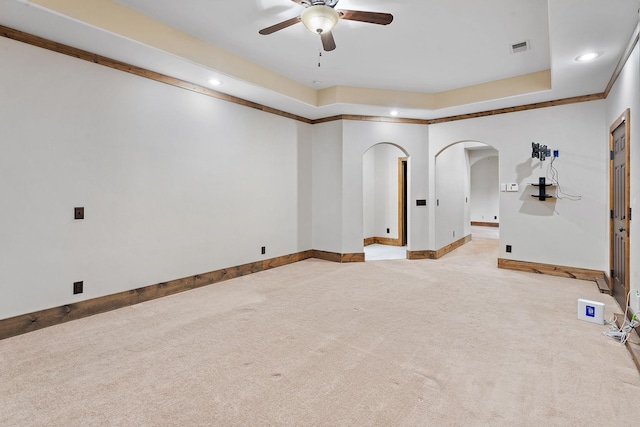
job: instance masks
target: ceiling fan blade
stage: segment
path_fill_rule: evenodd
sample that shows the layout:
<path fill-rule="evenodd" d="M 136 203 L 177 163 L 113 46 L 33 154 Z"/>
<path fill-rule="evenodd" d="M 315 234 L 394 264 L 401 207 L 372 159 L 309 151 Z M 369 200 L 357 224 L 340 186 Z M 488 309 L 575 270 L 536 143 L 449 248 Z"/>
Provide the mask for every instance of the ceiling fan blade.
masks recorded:
<path fill-rule="evenodd" d="M 375 12 L 360 11 L 348 10 L 337 10 L 339 14 L 342 19 L 357 21 L 381 25 L 386 25 L 390 24 L 393 20 L 393 15 L 387 13 Z"/>
<path fill-rule="evenodd" d="M 301 20 L 300 16 L 297 16 L 274 25 L 263 29 L 258 32 L 263 35 L 268 35 L 288 27 L 295 24 L 299 22 L 301 22 Z"/>
<path fill-rule="evenodd" d="M 291 0 L 296 3 L 304 6 L 308 5 L 308 2 L 306 2 L 302 0 Z"/>
<path fill-rule="evenodd" d="M 321 33 L 321 39 L 323 47 L 325 51 L 331 51 L 335 49 L 336 47 L 335 41 L 331 31 L 327 31 L 329 32 Z"/>

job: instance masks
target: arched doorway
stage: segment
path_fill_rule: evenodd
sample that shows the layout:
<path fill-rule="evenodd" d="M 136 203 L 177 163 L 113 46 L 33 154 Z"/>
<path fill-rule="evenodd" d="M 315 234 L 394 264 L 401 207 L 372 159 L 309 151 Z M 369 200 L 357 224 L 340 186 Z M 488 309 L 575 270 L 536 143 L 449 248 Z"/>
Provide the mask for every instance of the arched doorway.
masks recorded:
<path fill-rule="evenodd" d="M 406 258 L 406 248 L 409 228 L 407 211 L 408 189 L 408 153 L 399 146 L 389 143 L 380 143 L 369 148 L 363 155 L 363 240 L 365 257 L 366 261 L 374 260 Z"/>
<path fill-rule="evenodd" d="M 472 230 L 482 234 L 482 237 L 498 239 L 497 227 L 492 230 L 487 228 L 499 224 L 499 154 L 496 149 L 485 143 L 474 141 L 459 141 L 444 148 L 436 154 L 434 178 L 435 184 L 435 248 L 440 249 L 452 246 L 456 247 L 471 239 Z"/>

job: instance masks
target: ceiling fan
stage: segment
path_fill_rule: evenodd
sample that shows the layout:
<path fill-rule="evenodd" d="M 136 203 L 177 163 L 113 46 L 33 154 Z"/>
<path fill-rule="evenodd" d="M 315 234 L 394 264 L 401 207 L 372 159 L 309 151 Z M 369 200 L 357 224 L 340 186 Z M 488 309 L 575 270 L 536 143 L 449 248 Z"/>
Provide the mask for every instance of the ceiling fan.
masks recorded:
<path fill-rule="evenodd" d="M 393 15 L 387 13 L 347 10 L 336 10 L 335 7 L 339 0 L 290 0 L 305 7 L 300 15 L 263 29 L 258 32 L 263 35 L 268 35 L 293 25 L 301 21 L 311 31 L 320 35 L 323 47 L 325 51 L 333 51 L 336 47 L 335 41 L 331 31 L 337 23 L 339 19 L 343 19 L 363 22 L 381 25 L 389 25 L 393 20 Z"/>

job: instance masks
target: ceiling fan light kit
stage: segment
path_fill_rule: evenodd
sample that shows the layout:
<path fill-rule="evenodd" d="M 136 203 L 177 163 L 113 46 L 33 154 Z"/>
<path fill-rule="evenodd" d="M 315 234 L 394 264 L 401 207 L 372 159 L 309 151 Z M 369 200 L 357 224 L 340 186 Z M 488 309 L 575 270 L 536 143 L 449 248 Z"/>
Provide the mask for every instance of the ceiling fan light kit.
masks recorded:
<path fill-rule="evenodd" d="M 290 0 L 305 7 L 300 15 L 262 29 L 258 32 L 263 35 L 268 35 L 286 28 L 295 24 L 301 22 L 312 32 L 320 35 L 322 44 L 325 51 L 331 51 L 335 49 L 336 45 L 331 31 L 340 19 L 369 23 L 379 25 L 389 25 L 393 20 L 393 15 L 387 13 L 349 10 L 338 10 L 334 9 L 339 0 Z"/>
<path fill-rule="evenodd" d="M 303 10 L 300 17 L 304 25 L 313 33 L 322 34 L 331 31 L 336 24 L 339 18 L 338 12 L 334 9 L 330 7 L 322 5 L 314 5 Z"/>

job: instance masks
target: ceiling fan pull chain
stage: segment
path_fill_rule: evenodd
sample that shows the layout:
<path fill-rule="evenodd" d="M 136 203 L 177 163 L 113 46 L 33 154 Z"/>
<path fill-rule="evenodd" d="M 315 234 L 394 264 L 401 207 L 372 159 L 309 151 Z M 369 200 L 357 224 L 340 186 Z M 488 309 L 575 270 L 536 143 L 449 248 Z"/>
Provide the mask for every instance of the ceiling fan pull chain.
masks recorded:
<path fill-rule="evenodd" d="M 319 50 L 318 68 L 321 68 L 322 51 L 323 50 Z"/>

